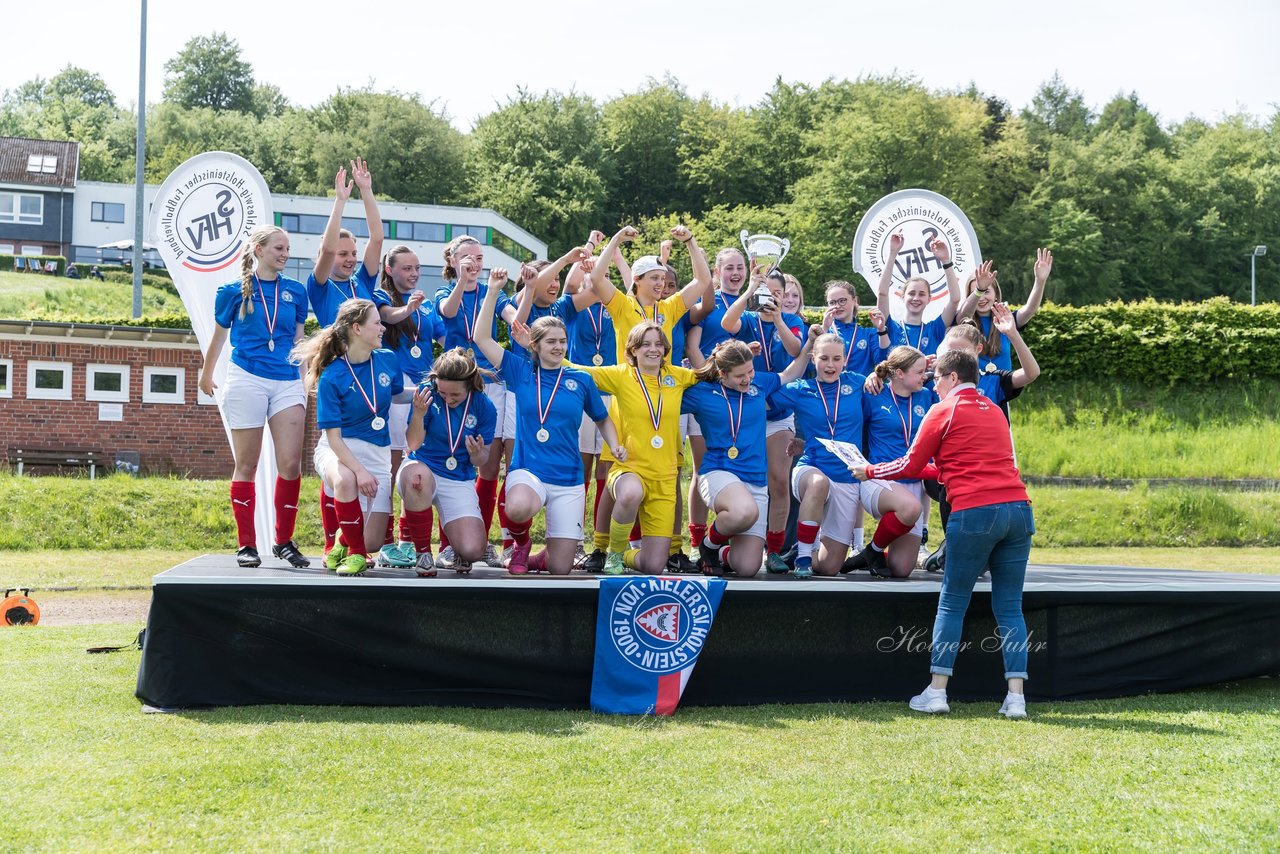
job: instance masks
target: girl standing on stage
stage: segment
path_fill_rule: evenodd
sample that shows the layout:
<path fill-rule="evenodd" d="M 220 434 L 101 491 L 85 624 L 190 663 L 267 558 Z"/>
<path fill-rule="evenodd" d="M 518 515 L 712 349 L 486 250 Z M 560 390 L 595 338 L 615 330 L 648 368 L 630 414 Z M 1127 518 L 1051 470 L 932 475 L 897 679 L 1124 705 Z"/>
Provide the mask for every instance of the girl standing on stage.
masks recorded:
<path fill-rule="evenodd" d="M 445 325 L 434 306 L 417 287 L 420 276 L 419 257 L 406 245 L 395 246 L 387 255 L 373 297 L 385 325 L 384 344 L 397 355 L 404 390 L 392 402 L 390 413 L 392 477 L 394 481 L 407 446 L 407 427 L 414 390 L 432 369 L 435 343 L 445 339 Z M 379 562 L 394 567 L 422 566 L 423 559 L 408 530 L 407 517 L 401 513 L 398 543 L 392 537 L 392 519 L 388 517 L 383 546 L 379 553 Z"/>
<path fill-rule="evenodd" d="M 865 457 L 873 465 L 895 459 L 906 453 L 928 411 L 938 399 L 926 386 L 927 356 L 914 347 L 900 346 L 893 349 L 886 360 L 877 365 L 875 373 L 883 385 L 879 393 L 863 392 L 862 405 L 867 444 Z M 916 564 L 924 524 L 923 513 L 924 491 L 921 479 L 893 481 L 869 480 L 860 484 L 860 502 L 879 522 L 871 543 L 858 555 L 845 562 L 842 572 L 866 568 L 875 576 L 904 578 L 910 575 Z"/>
<path fill-rule="evenodd" d="M 364 160 L 357 158 L 351 162 L 351 181 L 347 181 L 347 169 L 340 169 L 335 176 L 335 199 L 313 270 L 306 283 L 309 303 L 321 327 L 327 327 L 334 322 L 340 305 L 347 300 L 358 298 L 371 299 L 379 271 L 379 261 L 383 240 L 383 227 L 378 208 L 371 186 L 371 176 Z M 357 247 L 354 234 L 342 226 L 342 212 L 354 186 L 360 189 L 369 235 L 362 261 L 357 255 Z"/>
<path fill-rule="evenodd" d="M 402 391 L 401 371 L 395 352 L 381 348 L 384 331 L 377 309 L 371 300 L 353 299 L 340 304 L 335 322 L 298 346 L 294 354 L 306 369 L 306 388 L 317 395 L 317 423 L 321 434 L 313 455 L 316 472 L 335 499 L 342 541 L 326 553 L 325 565 L 340 575 L 361 575 L 367 568 L 369 551 L 381 545 L 391 509 L 392 474 L 388 422 L 392 398 Z"/>
<path fill-rule="evenodd" d="M 809 348 L 802 350 L 796 360 L 781 373 L 757 372 L 751 347 L 733 339 L 721 341 L 695 374 L 701 382 L 685 391 L 681 409 L 694 414 L 703 429 L 706 448 L 699 485 L 704 503 L 717 514 L 699 548 L 704 573 L 718 575 L 726 567 L 740 576 L 754 576 L 759 570 L 764 552 L 768 507 L 766 433 L 768 398 L 782 386 L 802 376 L 809 363 Z M 810 348 L 820 330 L 815 325 L 806 338 Z"/>
<path fill-rule="evenodd" d="M 231 433 L 234 466 L 230 494 L 238 535 L 237 563 L 244 568 L 260 566 L 254 520 L 256 495 L 254 481 L 261 449 L 263 424 L 271 430 L 278 472 L 274 493 L 275 515 L 275 543 L 272 554 L 298 568 L 310 565 L 292 541 L 300 486 L 300 463 L 304 430 L 306 395 L 297 367 L 288 358 L 293 347 L 303 336 L 308 307 L 304 285 L 281 274 L 289 258 L 289 235 L 277 227 L 263 227 L 251 233 L 242 250 L 240 281 L 221 286 L 215 298 L 215 330 L 205 355 L 199 386 L 206 395 L 214 394 L 213 372 L 223 346 L 230 337 L 231 353 L 223 401 L 223 414 Z"/>
<path fill-rule="evenodd" d="M 764 278 L 774 301 L 773 307 L 763 307 L 757 312 L 746 311 L 746 306 L 759 282 L 753 280 L 725 314 L 721 321 L 727 331 L 733 333 L 741 324 L 753 328 L 761 345 L 761 352 L 753 359 L 757 372 L 773 372 L 785 369 L 799 353 L 802 346 L 801 336 L 805 334 L 805 322 L 799 315 L 778 310 L 785 296 L 786 280 L 781 272 L 773 270 Z M 781 555 L 784 546 L 787 520 L 790 506 L 788 491 L 792 460 L 787 453 L 787 447 L 794 436 L 794 415 L 791 409 L 770 403 L 767 410 L 766 443 L 768 463 L 769 504 L 766 534 L 766 570 L 777 575 L 786 573 L 788 568 Z"/>
<path fill-rule="evenodd" d="M 497 411 L 484 392 L 485 381 L 475 359 L 467 350 L 458 347 L 441 354 L 427 378 L 415 391 L 407 434 L 410 455 L 400 469 L 397 482 L 411 536 L 420 554 L 430 555 L 431 519 L 428 511 L 434 505 L 456 558 L 450 565 L 459 573 L 470 572 L 471 564 L 484 558 L 489 535 L 483 524 L 475 487 L 476 471 L 494 451 L 493 446 Z M 424 561 L 419 567 L 419 576 L 432 577 L 436 574 L 435 563 Z"/>
<path fill-rule="evenodd" d="M 581 543 L 585 496 L 578 474 L 578 433 L 584 414 L 593 421 L 618 459 L 626 457 L 593 379 L 585 372 L 563 366 L 569 342 L 564 322 L 556 316 L 542 316 L 529 327 L 528 358 L 514 349 L 508 352 L 488 334 L 498 291 L 507 274 L 501 269 L 492 271 L 489 289 L 477 320 L 475 345 L 494 364 L 516 399 L 516 425 L 513 457 L 506 483 L 507 518 L 515 543 L 507 569 L 513 574 L 523 574 L 531 569 L 547 569 L 554 574 L 569 574 L 576 548 Z M 531 559 L 529 529 L 535 515 L 546 507 L 546 549 Z"/>
<path fill-rule="evenodd" d="M 816 573 L 829 576 L 837 574 L 849 548 L 855 514 L 861 511 L 858 486 L 847 465 L 819 442 L 819 438 L 849 443 L 863 449 L 863 422 L 861 396 L 865 376 L 847 369 L 845 340 L 835 333 L 826 333 L 818 337 L 812 348 L 816 377 L 792 382 L 774 394 L 774 404 L 793 407 L 798 425 L 806 438 L 804 449 L 792 473 L 792 490 L 800 505 L 797 529 L 797 552 L 794 575 L 802 579 Z M 812 561 L 812 551 L 820 529 L 822 533 L 817 561 Z"/>
<path fill-rule="evenodd" d="M 965 282 L 967 297 L 956 314 L 961 318 L 974 318 L 985 340 L 980 360 L 980 371 L 987 372 L 993 364 L 995 370 L 1012 370 L 1012 363 L 1009 339 L 995 326 L 993 308 L 1002 301 L 1001 290 L 989 260 Z M 1037 312 L 1042 302 L 1047 281 L 1052 271 L 1053 260 L 1051 250 L 1040 248 L 1037 252 L 1034 268 L 1034 282 L 1026 303 L 1013 313 L 1015 329 L 1023 330 Z"/>
<path fill-rule="evenodd" d="M 906 313 L 902 321 L 895 320 L 890 313 L 890 295 L 897 256 L 905 241 L 900 230 L 891 235 L 888 242 L 888 255 L 878 289 L 877 308 L 886 319 L 890 346 L 910 346 L 927 355 L 934 355 L 946 332 L 954 321 L 960 301 L 960 286 L 950 259 L 950 250 L 946 241 L 937 238 L 928 246 L 944 273 L 948 289 L 948 298 L 939 316 L 928 322 L 924 322 L 923 315 L 932 298 L 929 282 L 921 277 L 908 278 L 904 284 L 903 297 Z"/>
<path fill-rule="evenodd" d="M 488 284 L 478 281 L 484 265 L 482 245 L 473 237 L 464 235 L 453 239 L 444 249 L 443 287 L 436 291 L 435 305 L 446 326 L 445 348 L 462 347 L 473 357 L 485 377 L 484 393 L 493 405 L 496 415 L 494 442 L 499 450 L 489 456 L 476 481 L 476 490 L 487 537 L 498 502 L 498 475 L 504 459 L 509 463 L 515 426 L 514 406 L 509 407 L 505 384 L 492 373 L 493 366 L 483 354 L 476 352 L 474 334 L 478 314 L 488 288 Z M 490 334 L 496 338 L 498 317 L 509 324 L 515 319 L 517 306 L 503 293 L 499 298 Z M 490 544 L 485 547 L 485 563 L 500 566 L 498 551 Z M 440 555 L 446 565 L 452 557 L 452 550 L 446 547 Z"/>

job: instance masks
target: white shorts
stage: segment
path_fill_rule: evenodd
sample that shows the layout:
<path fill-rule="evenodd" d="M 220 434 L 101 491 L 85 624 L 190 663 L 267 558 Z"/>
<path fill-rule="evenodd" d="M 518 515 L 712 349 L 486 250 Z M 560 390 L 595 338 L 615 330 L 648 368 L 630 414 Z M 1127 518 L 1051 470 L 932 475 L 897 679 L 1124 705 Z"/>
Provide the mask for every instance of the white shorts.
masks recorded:
<path fill-rule="evenodd" d="M 445 478 L 431 473 L 435 483 L 435 490 L 432 497 L 432 503 L 436 508 L 441 526 L 460 518 L 473 517 L 482 520 L 474 481 L 458 481 Z M 397 474 L 397 487 L 403 497 L 405 489 L 404 480 L 406 471 L 412 472 L 414 465 L 424 465 L 415 461 L 412 465 L 408 462 L 401 465 Z"/>
<path fill-rule="evenodd" d="M 775 421 L 767 421 L 765 435 L 767 439 L 780 432 L 784 431 L 788 431 L 794 434 L 794 415 L 790 415 L 786 417 Z"/>
<path fill-rule="evenodd" d="M 525 485 L 536 493 L 545 507 L 545 537 L 581 541 L 583 536 L 583 523 L 585 507 L 585 490 L 577 485 L 569 487 L 545 484 L 533 473 L 526 469 L 518 469 L 508 473 L 505 484 L 508 495 L 515 485 Z"/>
<path fill-rule="evenodd" d="M 378 482 L 378 491 L 372 499 L 360 494 L 359 499 L 364 513 L 390 513 L 392 508 L 390 448 L 376 445 L 360 439 L 351 438 L 343 440 L 353 456 Z M 325 431 L 321 431 L 313 456 L 313 462 L 316 473 L 325 481 L 326 494 L 333 495 L 333 484 L 326 480 L 331 464 L 341 462 L 329 444 Z"/>
<path fill-rule="evenodd" d="M 856 511 L 861 507 L 859 484 L 835 482 L 829 480 L 828 495 L 824 507 L 820 536 L 848 545 L 852 542 L 853 521 Z M 822 473 L 819 469 L 813 466 L 796 466 L 792 471 L 791 486 L 793 495 L 800 501 L 798 487 L 801 479 L 810 472 Z"/>
<path fill-rule="evenodd" d="M 579 433 L 579 451 L 584 454 L 599 455 L 604 447 L 604 439 L 594 421 L 584 412 Z M 607 409 L 610 403 L 610 395 L 600 395 Z"/>
<path fill-rule="evenodd" d="M 709 508 L 714 507 L 716 497 L 724 489 L 735 484 L 743 486 L 755 500 L 758 513 L 756 522 L 742 534 L 761 538 L 765 538 L 767 523 L 768 497 L 768 486 L 754 486 L 743 482 L 737 475 L 724 471 L 700 472 L 698 480 L 698 489 L 702 498 Z"/>
<path fill-rule="evenodd" d="M 407 450 L 407 426 L 412 407 L 411 403 L 393 403 L 389 406 L 388 421 L 388 427 L 390 435 L 390 448 L 394 450 L 403 451 Z"/>
<path fill-rule="evenodd" d="M 877 506 L 881 495 L 889 490 L 893 482 L 880 480 L 869 480 L 860 483 L 860 499 L 863 507 L 877 520 L 884 515 Z M 923 503 L 925 496 L 922 482 L 896 484 L 910 493 Z M 919 536 L 922 534 L 926 519 L 925 515 L 922 511 L 909 533 Z"/>
<path fill-rule="evenodd" d="M 495 430 L 494 439 L 515 438 L 515 400 L 514 393 L 508 393 L 504 382 L 485 382 L 484 387 L 484 394 L 495 407 Z"/>
<path fill-rule="evenodd" d="M 234 362 L 229 362 L 223 399 L 223 414 L 230 429 L 262 428 L 270 418 L 291 406 L 306 406 L 307 398 L 301 379 L 283 380 L 266 379 L 249 373 Z"/>

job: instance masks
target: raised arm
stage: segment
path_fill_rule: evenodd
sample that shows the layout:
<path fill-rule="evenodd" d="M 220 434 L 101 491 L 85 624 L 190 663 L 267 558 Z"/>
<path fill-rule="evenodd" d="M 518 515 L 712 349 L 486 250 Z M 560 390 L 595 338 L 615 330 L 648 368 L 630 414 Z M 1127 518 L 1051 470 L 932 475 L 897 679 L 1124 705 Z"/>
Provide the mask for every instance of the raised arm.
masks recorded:
<path fill-rule="evenodd" d="M 594 266 L 590 274 L 590 280 L 593 288 L 602 303 L 607 304 L 612 300 L 617 291 L 615 287 L 608 277 L 608 265 L 604 259 L 613 259 L 617 254 L 619 261 L 621 256 L 620 249 L 620 244 L 634 240 L 638 237 L 639 231 L 631 226 L 623 226 L 610 240 L 601 254 L 600 259 Z"/>
<path fill-rule="evenodd" d="M 945 325 L 949 327 L 953 324 L 960 301 L 960 286 L 951 260 L 949 243 L 939 238 L 933 241 L 930 247 L 935 257 L 942 265 L 948 288 L 948 303 L 942 308 L 941 317 Z M 888 309 L 882 309 L 887 317 Z"/>
<path fill-rule="evenodd" d="M 347 170 L 341 167 L 335 175 L 335 200 L 322 239 L 321 245 L 313 271 L 314 280 L 321 286 L 326 285 L 330 276 L 337 250 L 343 210 L 351 192 L 352 182 L 347 180 Z"/>
<path fill-rule="evenodd" d="M 476 320 L 476 324 L 473 333 L 473 339 L 476 346 L 496 369 L 500 368 L 502 360 L 507 352 L 493 337 L 492 333 L 494 313 L 498 297 L 507 280 L 508 274 L 504 268 L 493 268 L 490 273 L 487 290 Z"/>
<path fill-rule="evenodd" d="M 685 354 L 672 353 L 672 364 L 679 364 L 678 359 L 687 359 L 693 369 L 701 368 L 705 361 L 705 357 L 701 354 L 700 344 L 703 328 L 699 325 L 691 325 L 685 335 Z"/>
<path fill-rule="evenodd" d="M 713 300 L 712 278 L 705 254 L 688 228 L 683 225 L 678 225 L 671 230 L 672 238 L 685 246 L 689 253 L 693 272 L 693 280 L 679 292 L 687 308 L 691 309 L 701 299 L 705 305 L 711 305 Z"/>
<path fill-rule="evenodd" d="M 992 270 L 992 263 L 989 259 L 978 268 L 973 290 L 961 302 L 956 312 L 955 319 L 964 319 L 973 316 L 980 296 L 979 291 L 984 291 L 995 282 L 995 276 Z"/>
<path fill-rule="evenodd" d="M 1043 301 L 1047 280 L 1051 273 L 1053 262 L 1052 254 L 1049 249 L 1039 248 L 1034 268 L 1034 280 L 1032 289 L 1025 304 L 1016 311 L 1016 322 L 1018 326 L 1025 326 L 1038 311 Z"/>
<path fill-rule="evenodd" d="M 444 300 L 438 307 L 439 313 L 443 318 L 451 319 L 456 316 L 462 303 L 462 288 L 459 282 L 455 279 L 453 287 Z"/>
<path fill-rule="evenodd" d="M 809 328 L 804 344 L 795 360 L 780 375 L 781 384 L 785 385 L 803 376 L 809 365 L 813 344 L 822 333 L 822 327 L 818 324 L 813 324 Z"/>
<path fill-rule="evenodd" d="M 1009 341 L 1018 357 L 1019 368 L 1013 372 L 1011 382 L 1015 388 L 1023 388 L 1037 379 L 1040 374 L 1040 366 L 1019 332 L 1013 315 L 1005 304 L 998 303 L 993 306 L 993 322 L 996 327 Z"/>
<path fill-rule="evenodd" d="M 731 335 L 736 335 L 742 327 L 742 320 L 748 302 L 755 289 L 757 282 L 754 276 L 755 269 L 753 264 L 753 276 L 748 286 L 743 288 L 739 295 L 726 310 L 721 320 L 722 329 Z"/>
<path fill-rule="evenodd" d="M 900 230 L 890 235 L 888 242 L 888 254 L 878 287 L 877 294 L 877 307 L 887 317 L 890 313 L 890 292 L 892 287 L 893 273 L 896 263 L 896 258 L 904 243 L 904 233 Z"/>
<path fill-rule="evenodd" d="M 365 159 L 358 157 L 351 163 L 353 181 L 360 192 L 369 233 L 368 241 L 364 255 L 363 262 L 367 274 L 373 279 L 377 279 L 384 237 L 381 217 L 371 185 L 371 176 Z"/>

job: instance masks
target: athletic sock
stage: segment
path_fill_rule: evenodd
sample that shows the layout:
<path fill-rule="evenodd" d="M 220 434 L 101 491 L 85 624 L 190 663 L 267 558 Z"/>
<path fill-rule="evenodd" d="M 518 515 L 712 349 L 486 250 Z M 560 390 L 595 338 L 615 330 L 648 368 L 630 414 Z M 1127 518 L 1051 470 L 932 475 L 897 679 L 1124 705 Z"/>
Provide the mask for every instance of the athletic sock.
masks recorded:
<path fill-rule="evenodd" d="M 255 483 L 251 481 L 233 481 L 230 485 L 230 497 L 237 530 L 238 547 L 256 546 L 255 515 Z"/>
<path fill-rule="evenodd" d="M 350 502 L 336 501 L 336 505 L 340 528 L 343 532 L 343 538 L 352 554 L 358 554 L 367 556 L 364 533 L 364 517 L 359 499 Z"/>
<path fill-rule="evenodd" d="M 708 526 L 701 524 L 689 523 L 688 528 L 692 547 L 697 548 L 701 545 L 707 534 Z"/>
<path fill-rule="evenodd" d="M 806 521 L 797 523 L 797 560 L 801 557 L 810 558 L 819 530 L 819 523 Z"/>
<path fill-rule="evenodd" d="M 606 492 L 606 483 L 605 479 L 595 479 L 595 486 L 596 490 L 594 498 L 592 517 L 593 520 L 598 518 L 599 506 L 602 495 Z"/>
<path fill-rule="evenodd" d="M 608 551 L 610 546 L 610 528 L 608 527 L 602 530 L 598 529 L 593 531 L 592 542 L 593 550 Z"/>
<path fill-rule="evenodd" d="M 326 553 L 334 548 L 338 525 L 336 510 L 333 497 L 328 495 L 322 482 L 320 488 L 320 507 L 324 541 L 324 549 Z"/>
<path fill-rule="evenodd" d="M 878 524 L 872 540 L 872 547 L 879 551 L 883 551 L 894 541 L 910 531 L 912 526 L 906 524 L 899 519 L 895 512 L 891 511 L 884 514 Z"/>
<path fill-rule="evenodd" d="M 478 477 L 475 489 L 484 526 L 485 538 L 488 539 L 492 524 L 496 506 L 498 484 L 496 480 L 490 480 Z"/>
<path fill-rule="evenodd" d="M 858 527 L 853 529 L 853 543 L 852 547 L 854 551 L 861 551 L 865 546 L 865 532 L 863 527 Z"/>
<path fill-rule="evenodd" d="M 628 543 L 628 539 L 627 535 L 628 529 L 626 522 L 619 522 L 611 519 L 608 536 L 608 552 L 622 553 L 627 549 Z"/>
<path fill-rule="evenodd" d="M 417 511 L 406 511 L 402 519 L 408 530 L 409 535 L 416 551 L 420 553 L 431 551 L 431 545 L 432 509 Z"/>
<path fill-rule="evenodd" d="M 451 546 L 443 528 L 443 518 L 437 520 L 438 531 L 440 546 L 442 550 Z"/>
<path fill-rule="evenodd" d="M 633 569 L 637 569 L 637 560 L 640 553 L 640 548 L 629 548 L 623 552 L 622 561 L 625 567 Z"/>
<path fill-rule="evenodd" d="M 766 531 L 766 548 L 769 553 L 782 553 L 785 542 L 785 530 L 781 531 Z"/>
<path fill-rule="evenodd" d="M 388 515 L 384 537 L 383 545 L 391 545 L 395 542 L 394 535 L 394 527 L 395 517 L 392 515 Z"/>
<path fill-rule="evenodd" d="M 729 542 L 729 537 L 725 536 L 718 528 L 714 521 L 710 526 L 706 528 L 706 542 L 714 547 L 719 548 L 725 545 Z"/>
<path fill-rule="evenodd" d="M 532 524 L 532 520 L 527 520 L 519 523 L 512 521 L 508 521 L 508 529 L 511 535 L 513 545 L 522 545 L 529 542 L 529 532 Z"/>
<path fill-rule="evenodd" d="M 277 475 L 273 499 L 276 516 L 275 525 L 275 541 L 277 545 L 291 541 L 294 533 L 298 508 L 301 479 L 285 480 Z"/>
<path fill-rule="evenodd" d="M 398 532 L 398 538 L 400 542 L 412 542 L 413 540 L 409 527 L 406 512 L 402 505 L 402 511 L 399 517 Z"/>

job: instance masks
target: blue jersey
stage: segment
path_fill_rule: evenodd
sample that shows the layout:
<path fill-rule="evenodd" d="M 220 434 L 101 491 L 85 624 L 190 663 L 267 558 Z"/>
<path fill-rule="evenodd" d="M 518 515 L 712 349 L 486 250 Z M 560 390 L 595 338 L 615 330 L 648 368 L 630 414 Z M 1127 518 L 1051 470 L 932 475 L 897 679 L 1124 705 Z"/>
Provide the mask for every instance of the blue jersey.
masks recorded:
<path fill-rule="evenodd" d="M 343 439 L 358 439 L 383 447 L 389 447 L 390 435 L 387 420 L 392 398 L 402 392 L 403 384 L 395 353 L 386 349 L 373 350 L 370 360 L 352 364 L 343 358 L 337 359 L 323 370 L 317 385 L 317 425 L 321 431 L 340 427 Z M 376 417 L 382 419 L 381 427 L 376 429 L 371 424 Z"/>
<path fill-rule="evenodd" d="M 1012 346 L 1003 333 L 997 333 L 1000 343 L 1000 353 L 994 358 L 988 357 L 985 353 L 979 357 L 979 372 L 985 372 L 989 364 L 993 364 L 998 371 L 1012 371 Z M 992 328 L 993 318 L 989 315 L 974 315 L 980 325 L 981 331 L 985 342 L 990 334 Z M 984 351 L 987 349 L 984 344 Z"/>
<path fill-rule="evenodd" d="M 869 463 L 875 464 L 891 461 L 905 456 L 929 408 L 938 401 L 936 394 L 927 388 L 914 393 L 909 397 L 901 397 L 894 392 L 886 382 L 880 393 L 873 395 L 864 391 L 862 399 L 864 426 L 866 436 L 865 455 Z M 901 483 L 915 483 L 917 479 L 905 480 Z"/>
<path fill-rule="evenodd" d="M 516 433 L 511 468 L 528 470 L 546 484 L 565 487 L 582 485 L 582 469 L 578 438 L 584 412 L 593 422 L 607 418 L 608 413 L 593 378 L 586 372 L 569 368 L 560 368 L 548 371 L 535 368 L 527 358 L 508 352 L 501 361 L 500 375 L 516 398 Z M 545 429 L 546 441 L 540 441 L 537 434 Z M 539 420 L 543 412 L 547 413 L 545 421 Z"/>
<path fill-rule="evenodd" d="M 722 384 L 700 383 L 687 389 L 682 400 L 682 412 L 692 413 L 701 427 L 706 447 L 700 471 L 726 471 L 735 474 L 745 483 L 755 486 L 767 486 L 766 423 L 766 399 L 781 387 L 779 375 L 772 373 L 756 373 L 748 392 L 725 388 Z M 730 448 L 737 448 L 737 457 L 730 460 L 726 454 Z"/>
<path fill-rule="evenodd" d="M 241 319 L 242 287 L 239 281 L 220 286 L 215 297 L 215 320 L 218 325 L 230 329 L 231 360 L 247 372 L 266 379 L 291 380 L 300 378 L 298 366 L 288 361 L 296 331 L 305 324 L 307 313 L 307 299 L 305 287 L 298 281 L 282 276 L 274 280 L 262 281 L 255 276 L 251 297 L 253 312 Z"/>
<path fill-rule="evenodd" d="M 369 276 L 363 263 L 359 263 L 354 277 L 348 282 L 340 282 L 331 278 L 323 285 L 317 282 L 314 275 L 309 275 L 306 284 L 308 298 L 311 308 L 322 328 L 334 324 L 341 304 L 350 299 L 360 298 L 373 300 L 376 286 L 375 277 Z"/>
<path fill-rule="evenodd" d="M 467 348 L 473 351 L 475 361 L 481 368 L 491 370 L 493 366 L 479 349 L 474 346 L 473 326 L 488 289 L 487 283 L 479 282 L 474 290 L 463 292 L 457 313 L 451 318 L 440 315 L 446 327 L 444 348 L 448 350 L 457 347 Z M 493 339 L 498 341 L 498 319 L 509 305 L 514 307 L 513 301 L 505 294 L 500 294 L 497 298 L 491 332 Z M 456 283 L 450 283 L 436 291 L 435 306 L 437 313 L 445 300 L 456 286 Z"/>
<path fill-rule="evenodd" d="M 566 321 L 569 330 L 568 341 L 568 361 L 583 365 L 596 365 L 596 356 L 600 357 L 599 365 L 613 365 L 617 363 L 617 348 L 614 325 L 611 316 L 602 304 L 597 303 L 587 307 L 575 315 L 571 321 Z"/>
<path fill-rule="evenodd" d="M 838 334 L 845 343 L 846 370 L 866 375 L 871 373 L 883 357 L 879 344 L 879 335 L 874 328 L 859 326 L 856 322 L 846 323 L 837 319 L 833 321 L 832 332 Z"/>
<path fill-rule="evenodd" d="M 688 365 L 686 353 L 686 337 L 691 325 L 690 315 L 686 313 L 673 325 L 671 336 L 671 343 L 672 347 L 671 360 L 672 364 L 686 366 Z"/>
<path fill-rule="evenodd" d="M 407 375 L 416 383 L 424 379 L 434 363 L 434 341 L 445 336 L 446 331 L 444 322 L 430 301 L 424 301 L 407 319 L 407 324 L 398 324 L 400 333 L 396 342 L 395 351 L 402 374 Z M 378 289 L 373 292 L 372 298 L 376 306 L 396 308 L 391 301 L 391 296 L 384 290 Z M 413 355 L 416 347 L 417 355 Z"/>
<path fill-rule="evenodd" d="M 861 399 L 865 375 L 846 371 L 833 383 L 823 383 L 814 378 L 794 381 L 778 390 L 774 395 L 775 402 L 794 407 L 798 425 L 806 438 L 805 450 L 796 464 L 815 466 L 833 482 L 854 483 L 855 479 L 845 463 L 818 442 L 819 438 L 830 439 L 851 443 L 861 450 L 863 446 L 863 413 Z"/>
<path fill-rule="evenodd" d="M 754 365 L 757 372 L 773 373 L 783 371 L 794 361 L 794 357 L 786 350 L 776 326 L 772 322 L 763 321 L 756 312 L 747 311 L 743 313 L 742 321 L 745 326 L 749 326 L 755 331 L 756 339 L 762 341 L 762 352 L 754 358 Z M 807 337 L 807 326 L 803 318 L 798 315 L 783 312 L 782 317 L 784 323 L 802 345 Z M 767 412 L 767 420 L 772 421 L 782 420 L 792 414 L 793 410 L 789 407 L 779 405 L 771 398 Z"/>
<path fill-rule="evenodd" d="M 531 327 L 536 320 L 549 316 L 559 318 L 565 325 L 567 330 L 578 314 L 572 295 L 564 294 L 547 306 L 539 306 L 536 302 L 530 307 L 530 311 L 525 323 Z M 530 361 L 531 357 L 525 348 L 512 339 L 510 343 L 510 351 Z"/>
<path fill-rule="evenodd" d="M 486 446 L 492 444 L 496 423 L 496 409 L 483 392 L 470 392 L 465 402 L 448 409 L 439 395 L 435 396 L 423 417 L 425 435 L 422 443 L 409 457 L 426 465 L 436 477 L 459 481 L 475 480 L 475 469 L 471 464 L 466 442 L 468 436 L 480 436 Z M 450 471 L 447 463 L 450 458 L 455 459 L 456 467 Z"/>
<path fill-rule="evenodd" d="M 912 346 L 927 356 L 935 354 L 946 333 L 948 327 L 941 317 L 916 325 L 909 325 L 891 318 L 886 321 L 890 350 L 899 346 Z"/>
<path fill-rule="evenodd" d="M 713 294 L 714 306 L 710 313 L 699 324 L 702 330 L 699 342 L 699 349 L 704 358 L 708 357 L 716 345 L 723 341 L 734 339 L 747 343 L 758 340 L 755 327 L 746 323 L 742 323 L 737 333 L 729 334 L 723 327 L 722 321 L 728 309 L 738 297 L 717 291 Z"/>

